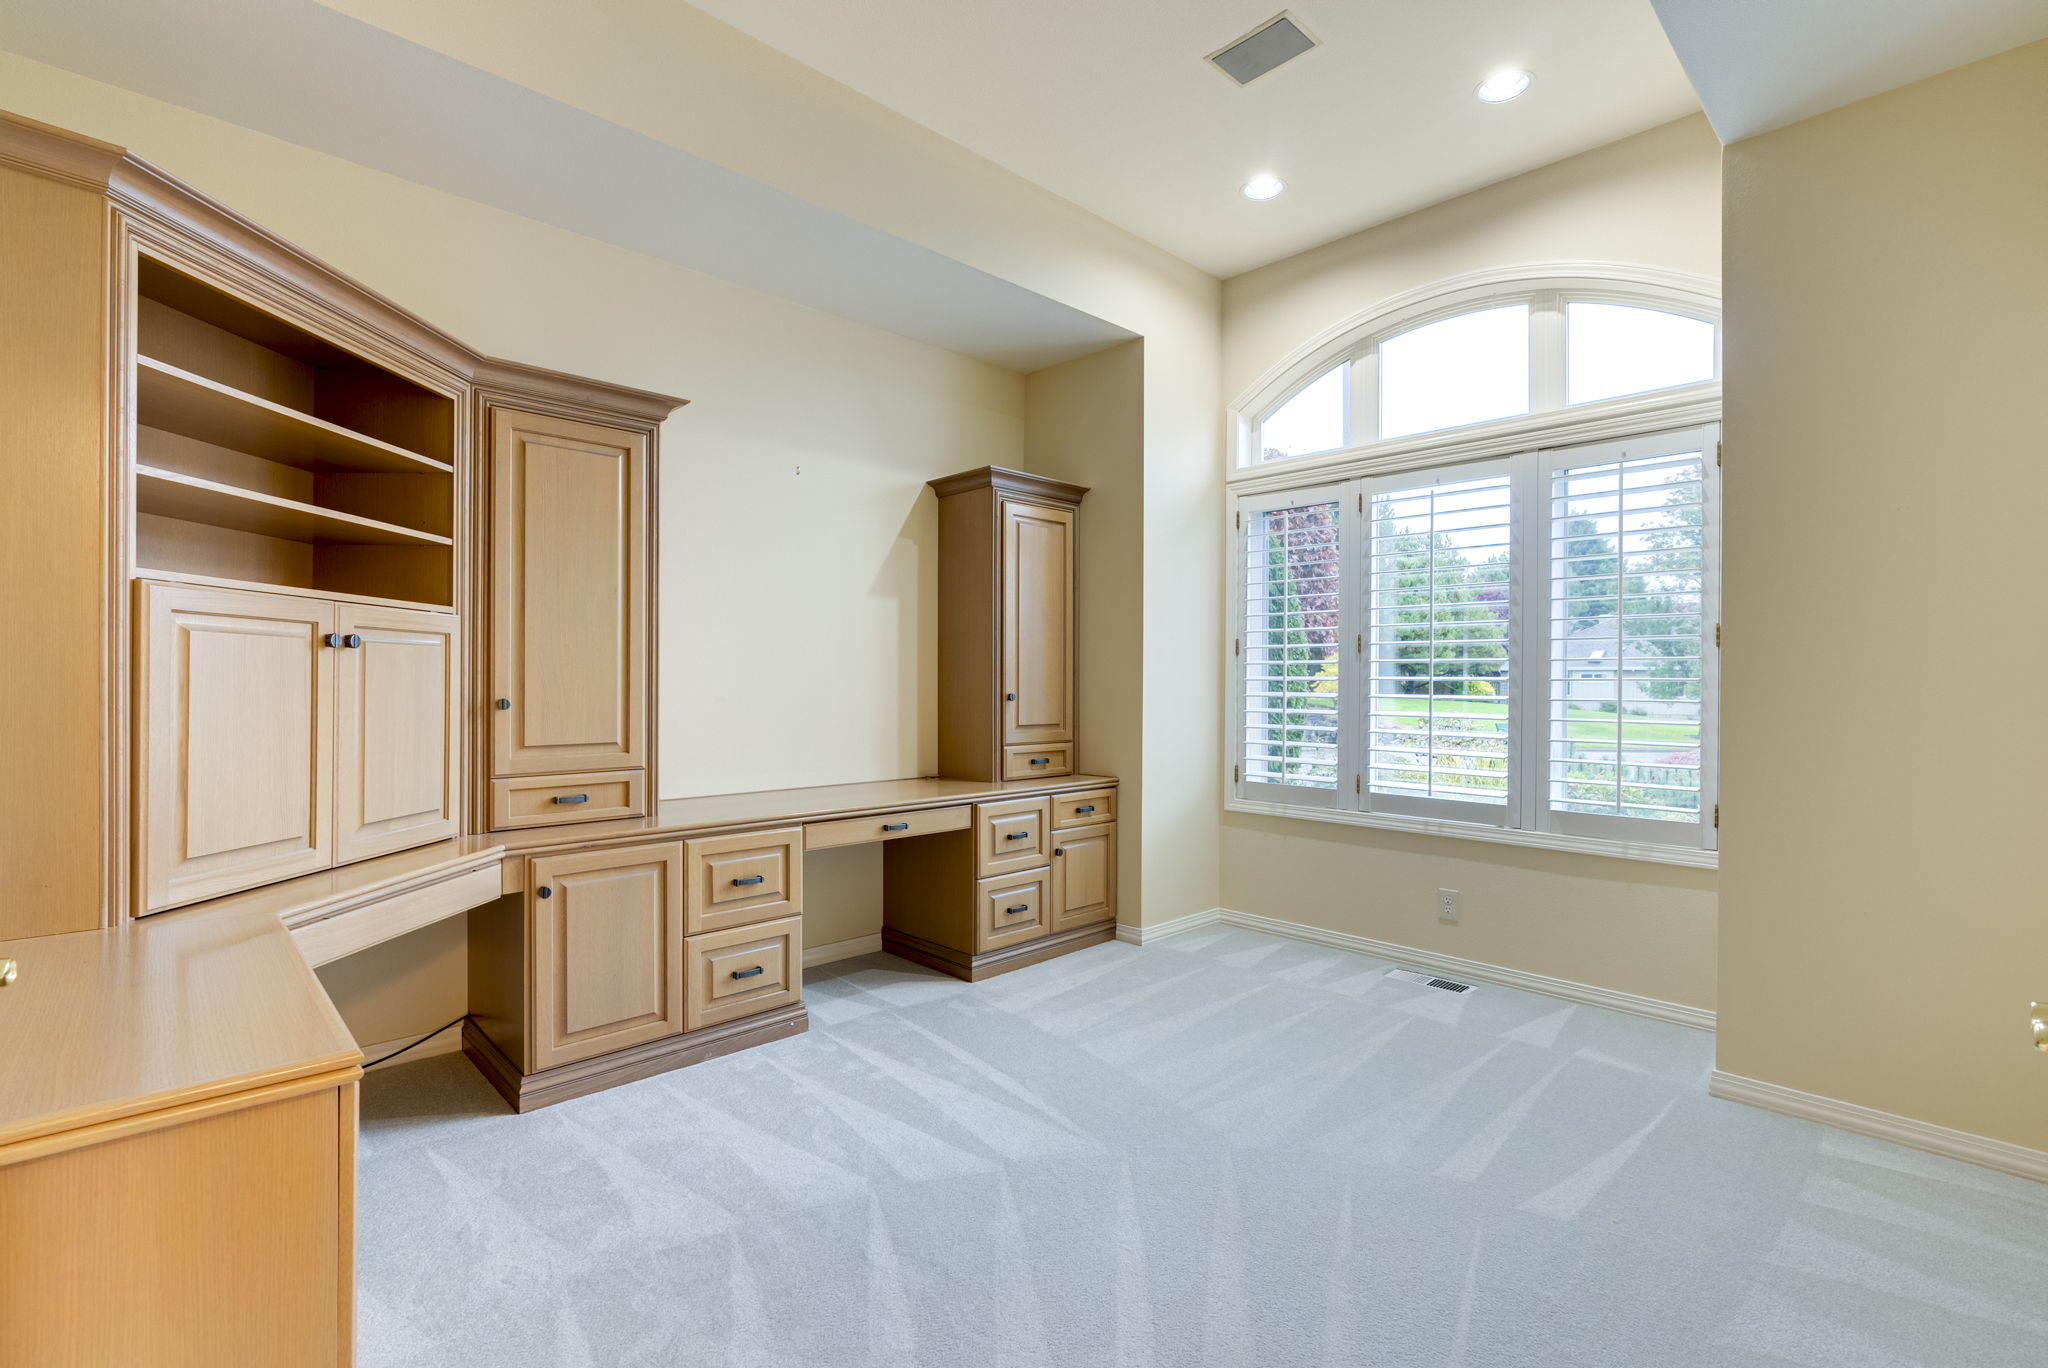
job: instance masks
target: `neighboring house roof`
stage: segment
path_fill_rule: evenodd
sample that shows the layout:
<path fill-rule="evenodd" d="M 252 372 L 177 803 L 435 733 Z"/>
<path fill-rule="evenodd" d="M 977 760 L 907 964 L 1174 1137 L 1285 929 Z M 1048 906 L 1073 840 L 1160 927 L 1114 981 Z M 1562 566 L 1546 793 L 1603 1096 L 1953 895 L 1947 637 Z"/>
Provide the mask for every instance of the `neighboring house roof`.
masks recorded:
<path fill-rule="evenodd" d="M 1620 639 L 1618 619 L 1614 615 L 1584 620 L 1563 640 L 1565 660 L 1569 667 L 1580 670 L 1598 669 L 1615 670 L 1618 659 L 1624 672 L 1635 673 L 1647 670 L 1659 660 L 1657 653 L 1639 643 L 1631 642 L 1624 646 Z"/>

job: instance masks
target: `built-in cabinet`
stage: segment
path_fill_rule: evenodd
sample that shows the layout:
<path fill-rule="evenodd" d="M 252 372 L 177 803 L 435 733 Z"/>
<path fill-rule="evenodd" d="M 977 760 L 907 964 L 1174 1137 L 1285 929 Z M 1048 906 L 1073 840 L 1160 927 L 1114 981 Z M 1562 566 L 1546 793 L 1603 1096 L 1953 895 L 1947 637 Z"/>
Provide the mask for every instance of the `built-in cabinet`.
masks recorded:
<path fill-rule="evenodd" d="M 528 912 L 534 973 L 525 1071 L 537 1072 L 680 1033 L 684 1028 L 683 846 L 677 841 L 538 858 L 532 861 Z"/>
<path fill-rule="evenodd" d="M 645 787 L 632 781 L 649 767 L 648 673 L 652 587 L 649 520 L 650 433 L 493 403 L 486 408 L 490 448 L 489 737 L 493 779 L 575 775 L 579 792 L 597 784 L 602 795 L 548 794 L 546 807 L 531 803 L 493 814 L 521 826 L 643 813 Z M 533 793 L 533 786 L 515 786 L 507 793 Z"/>
<path fill-rule="evenodd" d="M 1086 489 L 1027 473 L 987 467 L 931 482 L 939 503 L 939 763 L 947 776 L 988 780 L 1047 778 L 1074 773 L 1077 738 L 1074 657 L 1075 540 L 1077 511 Z"/>
<path fill-rule="evenodd" d="M 453 615 L 305 597 L 142 581 L 137 588 L 137 841 L 140 907 L 152 912 L 449 836 L 459 831 L 456 711 L 460 687 L 458 624 Z"/>

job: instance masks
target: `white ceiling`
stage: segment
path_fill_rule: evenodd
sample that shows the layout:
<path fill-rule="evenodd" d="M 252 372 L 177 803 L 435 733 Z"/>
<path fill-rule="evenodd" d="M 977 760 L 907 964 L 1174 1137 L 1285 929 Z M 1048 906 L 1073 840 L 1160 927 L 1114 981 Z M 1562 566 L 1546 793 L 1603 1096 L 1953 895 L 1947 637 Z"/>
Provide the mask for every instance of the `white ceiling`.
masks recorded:
<path fill-rule="evenodd" d="M 1699 106 L 1647 0 L 1295 0 L 1291 13 L 1323 46 L 1240 88 L 1203 59 L 1280 11 L 1280 0 L 951 0 L 694 0 L 702 9 L 873 99 L 1213 273 L 1228 276 L 1693 112 Z M 1500 66 L 1531 69 L 1536 83 L 1522 99 L 1495 108 L 1474 99 L 1474 86 Z M 1260 170 L 1282 176 L 1289 189 L 1269 204 L 1244 200 L 1238 187 Z"/>
<path fill-rule="evenodd" d="M 1026 372 L 1130 338 L 1132 332 L 1045 296 L 307 0 L 65 0 L 46 4 L 0 4 L 0 47 L 74 72 L 916 340 Z M 145 158 L 154 154 L 143 136 L 131 142 Z"/>
<path fill-rule="evenodd" d="M 1748 0 L 1653 0 L 1714 127 L 1724 142 L 1736 141 L 2048 36 L 2048 0 Z"/>

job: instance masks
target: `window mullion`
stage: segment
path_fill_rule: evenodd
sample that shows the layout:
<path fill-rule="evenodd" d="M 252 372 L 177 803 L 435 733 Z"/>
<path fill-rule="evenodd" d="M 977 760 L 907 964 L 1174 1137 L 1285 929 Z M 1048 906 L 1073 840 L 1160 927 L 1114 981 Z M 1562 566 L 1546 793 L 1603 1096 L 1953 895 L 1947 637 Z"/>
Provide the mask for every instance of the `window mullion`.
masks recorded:
<path fill-rule="evenodd" d="M 1379 440 L 1379 362 L 1378 347 L 1374 344 L 1349 364 L 1346 422 L 1347 444 L 1353 446 L 1363 445 Z"/>
<path fill-rule="evenodd" d="M 1349 667 L 1340 670 L 1340 739 L 1344 775 L 1350 782 L 1340 785 L 1339 806 L 1364 811 L 1367 805 L 1362 778 L 1365 772 L 1367 723 L 1370 691 L 1369 656 L 1363 648 L 1366 620 L 1369 522 L 1362 511 L 1366 480 L 1356 479 L 1344 483 L 1339 533 L 1343 565 L 1340 602 L 1341 656 Z"/>
<path fill-rule="evenodd" d="M 1565 407 L 1565 330 L 1564 297 L 1561 292 L 1547 291 L 1531 299 L 1531 378 L 1531 413 L 1546 412 Z"/>
<path fill-rule="evenodd" d="M 1530 452 L 1516 458 L 1518 592 L 1515 601 L 1517 703 L 1513 711 L 1513 750 L 1517 763 L 1517 826 L 1526 831 L 1549 831 L 1548 808 L 1544 798 L 1549 769 L 1549 719 L 1551 711 L 1551 624 L 1554 589 L 1550 573 L 1549 505 L 1546 470 L 1541 452 Z"/>

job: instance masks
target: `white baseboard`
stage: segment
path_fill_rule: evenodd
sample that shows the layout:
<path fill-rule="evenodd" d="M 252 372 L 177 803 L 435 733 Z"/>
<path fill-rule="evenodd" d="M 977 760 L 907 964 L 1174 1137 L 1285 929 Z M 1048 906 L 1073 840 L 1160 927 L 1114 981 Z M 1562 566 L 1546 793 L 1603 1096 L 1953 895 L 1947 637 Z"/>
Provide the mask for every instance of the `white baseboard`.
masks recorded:
<path fill-rule="evenodd" d="M 1211 908 L 1169 921 L 1144 926 L 1119 923 L 1116 930 L 1116 938 L 1123 942 L 1142 945 L 1165 937 L 1218 923 L 1225 915 L 1225 909 Z"/>
<path fill-rule="evenodd" d="M 1197 927 L 1218 923 L 1252 929 L 1378 958 L 1448 976 L 1500 985 L 1707 1031 L 1715 1029 L 1715 1013 L 1710 1010 L 1449 955 L 1426 951 L 1392 943 L 1220 907 L 1140 930 L 1138 937 L 1125 937 L 1120 926 L 1119 937 L 1144 943 Z"/>
<path fill-rule="evenodd" d="M 1713 1096 L 1810 1121 L 2041 1182 L 2048 1182 L 2048 1152 L 1973 1134 L 1774 1084 L 1716 1070 L 1711 1073 L 1708 1092 Z"/>
<path fill-rule="evenodd" d="M 366 1072 L 444 1054 L 460 1052 L 462 1032 L 459 1027 L 450 1027 L 410 1049 L 396 1059 L 366 1065 Z M 381 1060 L 395 1052 L 423 1039 L 421 1035 L 410 1035 L 386 1041 L 359 1046 L 366 1061 Z"/>
<path fill-rule="evenodd" d="M 822 945 L 806 946 L 803 955 L 803 966 L 807 969 L 838 961 L 880 952 L 882 948 L 881 935 L 877 934 Z"/>

